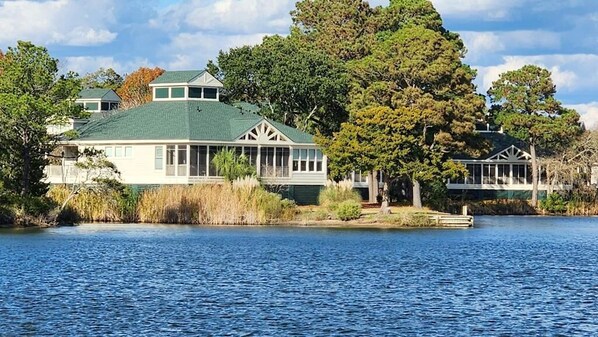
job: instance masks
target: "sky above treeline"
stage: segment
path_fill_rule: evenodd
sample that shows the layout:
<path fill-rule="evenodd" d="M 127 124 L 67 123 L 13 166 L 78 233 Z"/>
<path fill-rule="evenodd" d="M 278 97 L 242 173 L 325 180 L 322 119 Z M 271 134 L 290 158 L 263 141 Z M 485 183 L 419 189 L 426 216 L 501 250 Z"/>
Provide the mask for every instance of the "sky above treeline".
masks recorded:
<path fill-rule="evenodd" d="M 101 67 L 114 69 L 121 74 L 129 73 L 142 66 L 158 66 L 168 70 L 203 69 L 209 59 L 216 59 L 219 51 L 242 45 L 259 43 L 264 36 L 274 34 L 288 34 L 291 21 L 289 13 L 294 7 L 296 0 L 50 0 L 41 1 L 0 0 L 0 50 L 15 45 L 17 40 L 27 40 L 47 47 L 52 55 L 61 60 L 61 71 L 72 70 L 82 74 L 94 71 Z M 526 64 L 537 64 L 551 70 L 558 92 L 557 97 L 566 105 L 578 109 L 588 127 L 598 127 L 598 0 L 431 0 L 443 18 L 445 27 L 460 34 L 469 50 L 465 62 L 479 71 L 476 83 L 483 94 L 500 73 L 518 68 Z M 388 5 L 388 0 L 371 0 L 370 5 Z"/>

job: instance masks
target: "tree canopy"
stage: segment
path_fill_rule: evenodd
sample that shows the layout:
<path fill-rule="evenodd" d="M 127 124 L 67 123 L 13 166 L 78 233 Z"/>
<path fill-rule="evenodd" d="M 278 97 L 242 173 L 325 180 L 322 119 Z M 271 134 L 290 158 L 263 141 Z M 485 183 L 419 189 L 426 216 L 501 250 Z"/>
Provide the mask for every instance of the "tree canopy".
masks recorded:
<path fill-rule="evenodd" d="M 328 134 L 337 129 L 341 122 L 346 119 L 344 107 L 348 88 L 343 65 L 319 50 L 304 47 L 291 37 L 272 36 L 264 38 L 262 44 L 253 47 L 247 46 L 232 49 L 227 52 L 219 52 L 218 63 L 225 88 L 226 99 L 230 101 L 247 101 L 255 104 L 262 108 L 262 114 L 283 123 L 309 131 L 318 131 Z"/>
<path fill-rule="evenodd" d="M 46 155 L 53 149 L 56 138 L 47 133 L 47 126 L 51 124 L 59 124 L 69 117 L 78 117 L 82 111 L 72 103 L 80 90 L 80 83 L 75 72 L 58 76 L 58 61 L 50 56 L 46 48 L 36 46 L 28 42 L 19 41 L 16 47 L 9 47 L 4 58 L 0 59 L 0 123 L 3 127 L 0 136 L 0 177 L 5 188 L 24 197 L 40 196 L 45 193 L 47 187 L 43 180 Z"/>
<path fill-rule="evenodd" d="M 157 67 L 152 69 L 144 67 L 140 67 L 139 69 L 126 76 L 125 80 L 117 91 L 117 94 L 122 98 L 121 109 L 127 109 L 139 106 L 152 100 L 152 91 L 148 84 L 164 73 L 165 70 Z"/>
<path fill-rule="evenodd" d="M 98 88 L 111 89 L 116 91 L 122 85 L 124 80 L 121 75 L 117 73 L 114 69 L 110 68 L 101 68 L 96 71 L 85 75 L 82 80 L 82 84 L 84 88 Z"/>
<path fill-rule="evenodd" d="M 550 71 L 534 65 L 527 65 L 519 69 L 506 72 L 500 75 L 499 79 L 494 82 L 488 92 L 493 106 L 491 110 L 496 123 L 502 126 L 507 133 L 528 143 L 530 147 L 530 153 L 532 157 L 533 184 L 532 203 L 536 207 L 538 196 L 538 169 L 537 152 L 548 152 L 563 148 L 573 141 L 582 131 L 578 113 L 573 110 L 564 108 L 554 96 L 556 92 L 556 87 L 552 81 Z"/>

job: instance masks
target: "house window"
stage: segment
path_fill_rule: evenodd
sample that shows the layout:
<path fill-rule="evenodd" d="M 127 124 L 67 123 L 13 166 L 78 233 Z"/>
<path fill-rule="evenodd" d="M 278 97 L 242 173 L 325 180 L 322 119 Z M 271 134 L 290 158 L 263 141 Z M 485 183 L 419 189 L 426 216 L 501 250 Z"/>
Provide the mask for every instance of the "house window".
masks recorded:
<path fill-rule="evenodd" d="M 185 96 L 185 88 L 181 87 L 176 87 L 178 88 L 171 88 L 171 98 L 184 98 Z"/>
<path fill-rule="evenodd" d="M 293 149 L 293 172 L 323 172 L 323 155 L 321 151 L 316 149 Z"/>
<path fill-rule="evenodd" d="M 110 110 L 110 103 L 106 102 L 101 102 L 101 109 L 102 111 L 106 111 Z"/>
<path fill-rule="evenodd" d="M 155 91 L 155 98 L 160 99 L 164 99 L 169 98 L 169 88 L 156 88 Z"/>
<path fill-rule="evenodd" d="M 155 149 L 155 157 L 154 168 L 157 170 L 162 170 L 163 168 L 163 158 L 164 160 L 163 153 L 163 146 L 156 146 Z"/>
<path fill-rule="evenodd" d="M 117 110 L 119 106 L 119 104 L 117 103 L 109 103 L 109 110 Z"/>
<path fill-rule="evenodd" d="M 217 99 L 218 97 L 218 90 L 214 88 L 204 88 L 203 91 L 203 98 L 208 99 Z"/>
<path fill-rule="evenodd" d="M 180 176 L 186 176 L 187 174 L 187 146 L 185 145 L 178 145 L 177 148 L 178 148 L 177 155 L 177 164 L 178 162 L 177 169 L 177 175 Z"/>
<path fill-rule="evenodd" d="M 497 175 L 498 175 L 497 179 L 497 183 L 500 184 L 509 184 L 510 182 L 510 165 L 508 164 L 500 164 L 498 165 L 497 166 Z"/>
<path fill-rule="evenodd" d="M 115 146 L 114 155 L 117 158 L 123 157 L 123 147 L 121 146 Z"/>
<path fill-rule="evenodd" d="M 207 174 L 208 153 L 207 146 L 201 146 L 191 145 L 190 148 L 190 176 L 206 176 Z"/>
<path fill-rule="evenodd" d="M 94 111 L 98 111 L 98 107 L 99 107 L 98 103 L 94 102 L 89 102 L 85 104 L 86 110 Z"/>
<path fill-rule="evenodd" d="M 189 98 L 202 98 L 202 88 L 194 87 L 189 87 Z"/>
<path fill-rule="evenodd" d="M 113 148 L 110 146 L 108 146 L 104 148 L 104 152 L 107 158 L 113 157 L 114 153 L 113 152 Z"/>
<path fill-rule="evenodd" d="M 175 166 L 176 150 L 176 146 L 174 145 L 169 145 L 167 146 L 166 155 L 166 175 L 169 176 L 174 176 L 175 174 Z"/>
<path fill-rule="evenodd" d="M 357 183 L 367 183 L 367 181 L 368 173 L 364 174 L 360 171 L 356 171 L 355 173 L 354 171 L 354 182 Z"/>
<path fill-rule="evenodd" d="M 496 182 L 496 165 L 494 164 L 484 164 L 482 169 L 483 173 L 483 183 L 486 184 L 495 184 Z"/>
<path fill-rule="evenodd" d="M 127 158 L 131 158 L 132 156 L 132 147 L 130 146 L 125 146 L 124 149 L 124 157 Z"/>

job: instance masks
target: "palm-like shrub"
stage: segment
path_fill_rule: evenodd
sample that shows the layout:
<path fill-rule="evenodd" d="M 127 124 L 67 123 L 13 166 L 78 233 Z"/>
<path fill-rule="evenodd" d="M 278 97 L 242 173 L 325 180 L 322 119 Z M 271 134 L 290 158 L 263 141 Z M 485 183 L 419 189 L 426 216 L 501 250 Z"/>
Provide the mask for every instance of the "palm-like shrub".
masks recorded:
<path fill-rule="evenodd" d="M 213 163 L 221 176 L 223 176 L 225 180 L 231 182 L 238 178 L 242 178 L 248 176 L 256 176 L 256 169 L 250 163 L 248 158 L 244 154 L 237 155 L 234 149 L 223 149 L 214 156 Z"/>

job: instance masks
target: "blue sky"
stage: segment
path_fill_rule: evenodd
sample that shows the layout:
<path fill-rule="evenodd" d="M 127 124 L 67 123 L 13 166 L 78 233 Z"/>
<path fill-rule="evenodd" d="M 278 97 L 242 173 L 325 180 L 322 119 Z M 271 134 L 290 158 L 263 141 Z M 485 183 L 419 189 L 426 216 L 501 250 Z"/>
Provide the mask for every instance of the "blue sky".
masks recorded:
<path fill-rule="evenodd" d="M 121 73 L 128 73 L 142 66 L 158 66 L 170 70 L 203 68 L 208 59 L 215 59 L 219 50 L 247 44 L 257 44 L 266 34 L 287 34 L 291 21 L 288 12 L 294 8 L 295 0 L 46 0 L 40 1 L 0 0 L 0 49 L 15 45 L 17 40 L 28 40 L 47 47 L 53 56 L 60 59 L 62 71 L 73 70 L 83 74 L 94 71 L 100 67 L 112 67 Z M 464 61 L 478 70 L 477 83 L 479 92 L 484 92 L 500 73 L 532 63 L 546 67 L 552 72 L 560 101 L 580 112 L 589 127 L 598 127 L 598 0 L 431 0 L 441 14 L 448 29 L 460 33 L 469 51 Z M 371 5 L 387 5 L 389 0 L 371 0 Z"/>

